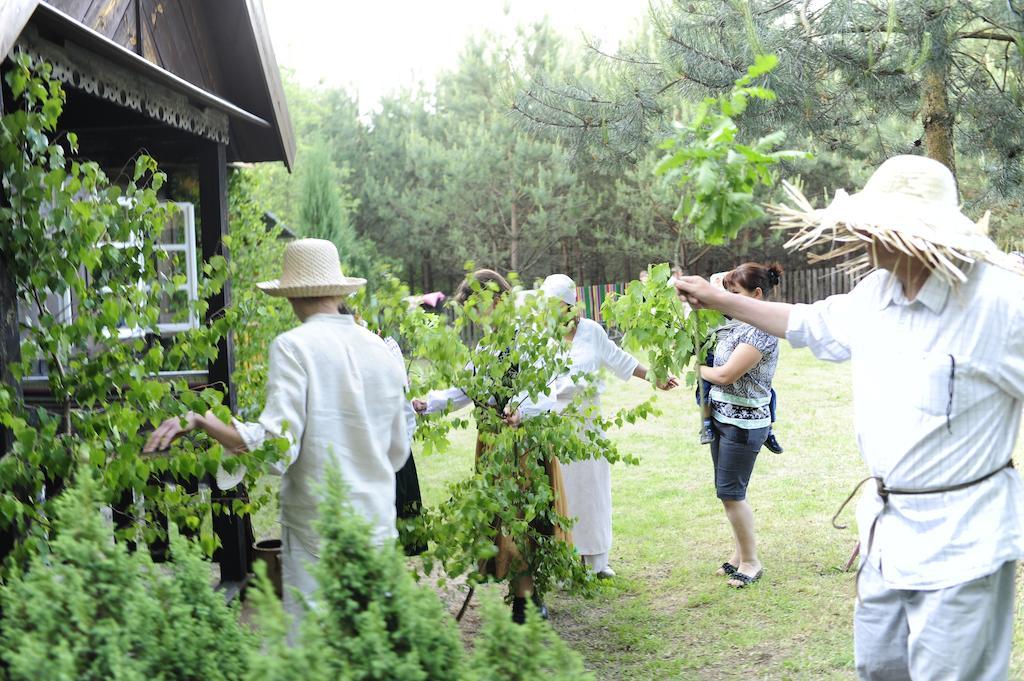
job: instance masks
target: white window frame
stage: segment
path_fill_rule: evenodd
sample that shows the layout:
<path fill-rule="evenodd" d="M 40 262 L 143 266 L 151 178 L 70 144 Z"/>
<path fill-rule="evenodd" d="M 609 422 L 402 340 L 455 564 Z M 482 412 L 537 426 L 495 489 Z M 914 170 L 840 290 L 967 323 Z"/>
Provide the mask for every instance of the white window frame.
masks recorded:
<path fill-rule="evenodd" d="M 184 253 L 186 263 L 186 282 L 174 291 L 186 291 L 189 305 L 188 321 L 182 322 L 157 323 L 157 330 L 162 334 L 172 334 L 199 328 L 199 321 L 195 306 L 198 301 L 198 266 L 195 227 L 195 205 L 189 202 L 169 202 L 161 205 L 174 205 L 182 212 L 185 241 L 181 243 L 166 244 L 158 242 L 154 244 L 154 249 L 168 253 Z M 122 340 L 143 337 L 147 331 L 143 327 L 125 327 L 118 328 L 118 337 Z M 137 238 L 133 235 L 129 242 L 105 242 L 105 245 L 111 245 L 118 249 L 137 245 Z M 148 292 L 152 289 L 150 283 L 140 280 L 139 287 Z"/>
<path fill-rule="evenodd" d="M 169 244 L 159 243 L 155 244 L 155 248 L 166 253 L 184 253 L 186 262 L 186 282 L 175 291 L 186 290 L 189 306 L 188 320 L 184 322 L 158 323 L 158 328 L 161 333 L 176 333 L 199 328 L 199 321 L 195 306 L 198 301 L 198 264 L 196 242 L 195 219 L 195 209 L 194 204 L 187 202 L 176 202 L 172 205 L 177 206 L 181 212 L 183 217 L 185 237 L 184 243 Z"/>

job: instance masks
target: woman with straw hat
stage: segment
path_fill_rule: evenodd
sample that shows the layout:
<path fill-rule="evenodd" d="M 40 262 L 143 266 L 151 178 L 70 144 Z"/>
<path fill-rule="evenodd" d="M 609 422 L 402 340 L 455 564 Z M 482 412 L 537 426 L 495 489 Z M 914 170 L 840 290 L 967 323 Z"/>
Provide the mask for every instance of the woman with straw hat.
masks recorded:
<path fill-rule="evenodd" d="M 202 430 L 222 444 L 228 453 L 258 449 L 268 438 L 286 438 L 291 445 L 273 472 L 283 475 L 279 493 L 282 530 L 282 564 L 286 611 L 293 616 L 292 634 L 306 608 L 293 594 L 293 588 L 308 600 L 317 588 L 309 568 L 318 561 L 318 538 L 314 529 L 325 471 L 334 468 L 347 484 L 351 505 L 371 523 L 373 541 L 379 545 L 395 539 L 395 473 L 405 461 L 409 451 L 403 407 L 405 401 L 403 368 L 379 337 L 357 324 L 351 315 L 338 313 L 340 302 L 363 286 L 366 280 L 343 276 L 335 244 L 321 239 L 301 239 L 286 245 L 281 279 L 257 284 L 268 295 L 288 298 L 301 325 L 276 337 L 270 347 L 266 405 L 257 423 L 221 422 L 212 412 L 167 418 L 147 441 L 146 451 L 166 450 L 174 439 L 194 429 Z M 240 482 L 242 472 L 230 477 L 220 472 L 217 484 L 226 489 Z"/>
<path fill-rule="evenodd" d="M 676 287 L 692 303 L 715 309 L 810 350 L 821 360 L 852 362 L 855 426 L 859 447 L 870 472 L 857 512 L 862 551 L 854 625 L 856 668 L 863 679 L 1006 680 L 1013 634 L 1015 562 L 1024 556 L 1024 488 L 1011 463 L 1024 401 L 1024 281 L 1016 260 L 998 250 L 986 234 L 987 218 L 976 224 L 960 211 L 953 174 L 940 163 L 923 157 L 897 156 L 883 163 L 857 195 L 839 191 L 829 207 L 816 211 L 796 189 L 789 188 L 793 205 L 772 207 L 782 227 L 796 231 L 788 246 L 797 249 L 827 248 L 813 259 L 844 257 L 843 266 L 866 275 L 852 292 L 806 306 L 767 302 L 718 291 L 698 277 L 683 278 Z"/>

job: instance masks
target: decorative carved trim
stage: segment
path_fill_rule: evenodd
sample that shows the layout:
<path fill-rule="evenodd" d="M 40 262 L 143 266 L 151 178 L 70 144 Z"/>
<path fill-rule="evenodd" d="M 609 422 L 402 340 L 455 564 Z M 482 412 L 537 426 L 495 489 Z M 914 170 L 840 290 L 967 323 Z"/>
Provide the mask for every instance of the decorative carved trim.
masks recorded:
<path fill-rule="evenodd" d="M 125 68 L 112 63 L 98 56 L 69 43 L 62 47 L 40 37 L 34 29 L 28 28 L 17 40 L 15 49 L 21 49 L 35 62 L 47 62 L 53 66 L 53 77 L 68 86 L 140 113 L 171 126 L 225 145 L 230 143 L 228 115 L 212 108 L 200 109 L 190 104 L 188 98 Z"/>

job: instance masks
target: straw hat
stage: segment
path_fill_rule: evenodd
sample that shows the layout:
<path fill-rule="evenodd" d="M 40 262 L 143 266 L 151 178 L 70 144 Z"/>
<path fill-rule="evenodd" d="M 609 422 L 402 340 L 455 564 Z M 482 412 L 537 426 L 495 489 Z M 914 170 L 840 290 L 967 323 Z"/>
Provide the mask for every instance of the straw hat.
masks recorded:
<path fill-rule="evenodd" d="M 570 306 L 576 305 L 578 298 L 575 283 L 571 278 L 564 274 L 554 274 L 547 277 L 543 282 L 540 289 L 546 295 L 558 299 Z"/>
<path fill-rule="evenodd" d="M 959 207 L 955 180 L 949 169 L 939 162 L 925 157 L 903 155 L 890 158 L 877 169 L 860 192 L 850 195 L 840 188 L 828 208 L 815 209 L 796 187 L 784 182 L 791 205 L 769 205 L 769 210 L 776 218 L 778 228 L 796 230 L 785 247 L 801 251 L 823 246 L 830 248 L 825 253 L 810 253 L 809 260 L 814 262 L 847 256 L 854 256 L 840 264 L 841 268 L 864 273 L 873 267 L 870 251 L 874 241 L 918 260 L 951 283 L 967 281 L 964 270 L 977 261 L 986 261 L 1005 268 L 1020 271 L 1020 266 L 1009 256 L 1001 251 L 987 235 L 989 213 L 976 223 L 963 214 Z"/>
<path fill-rule="evenodd" d="M 258 283 L 257 287 L 269 295 L 290 298 L 299 298 L 349 295 L 366 284 L 366 279 L 347 277 L 342 274 L 337 247 L 332 242 L 320 239 L 300 239 L 287 244 L 284 254 L 282 274 L 279 279 Z"/>

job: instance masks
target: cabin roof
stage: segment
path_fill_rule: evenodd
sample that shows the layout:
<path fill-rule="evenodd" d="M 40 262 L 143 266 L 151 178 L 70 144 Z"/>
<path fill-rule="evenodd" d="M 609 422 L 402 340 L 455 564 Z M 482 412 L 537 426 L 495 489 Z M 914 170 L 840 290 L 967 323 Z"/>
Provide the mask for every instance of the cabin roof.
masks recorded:
<path fill-rule="evenodd" d="M 195 107 L 218 110 L 228 117 L 230 132 L 228 160 L 245 162 L 282 161 L 291 169 L 295 153 L 295 142 L 278 69 L 260 0 L 37 0 L 8 0 L 0 3 L 0 56 L 8 56 L 27 26 L 33 26 L 134 73 L 138 73 L 188 99 Z"/>

